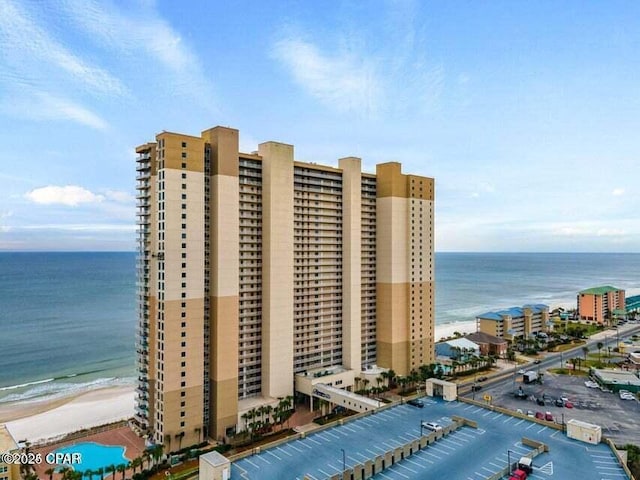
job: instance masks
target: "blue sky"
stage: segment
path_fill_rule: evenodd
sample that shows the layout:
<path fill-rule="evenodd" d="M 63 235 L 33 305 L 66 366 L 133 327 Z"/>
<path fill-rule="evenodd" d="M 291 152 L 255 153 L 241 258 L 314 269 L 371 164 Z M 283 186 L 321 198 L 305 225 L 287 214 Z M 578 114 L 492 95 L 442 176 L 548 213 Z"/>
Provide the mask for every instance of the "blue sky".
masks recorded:
<path fill-rule="evenodd" d="M 153 139 L 161 129 L 196 134 L 211 126 L 224 125 L 240 129 L 242 151 L 254 151 L 262 141 L 272 140 L 295 144 L 296 159 L 336 165 L 339 157 L 360 156 L 367 172 L 380 162 L 401 161 L 404 171 L 436 177 L 436 250 L 441 251 L 639 251 L 640 105 L 640 2 L 538 1 L 534 2 L 468 1 L 272 2 L 34 1 L 0 0 L 0 250 L 133 250 L 135 246 L 135 146 Z"/>

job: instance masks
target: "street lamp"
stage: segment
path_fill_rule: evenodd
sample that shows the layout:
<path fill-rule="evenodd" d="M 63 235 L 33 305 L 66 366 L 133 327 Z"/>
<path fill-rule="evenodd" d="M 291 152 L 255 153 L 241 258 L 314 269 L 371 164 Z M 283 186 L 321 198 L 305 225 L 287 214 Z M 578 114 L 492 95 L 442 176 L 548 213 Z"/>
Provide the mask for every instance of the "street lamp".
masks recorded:
<path fill-rule="evenodd" d="M 508 459 L 508 473 L 506 474 L 511 474 L 512 469 L 511 464 L 512 466 L 510 459 L 510 453 L 513 453 L 517 455 L 517 453 L 515 452 L 511 452 L 511 450 L 507 449 Z"/>
<path fill-rule="evenodd" d="M 343 463 L 343 473 L 346 469 L 346 457 L 345 450 L 341 448 Z"/>

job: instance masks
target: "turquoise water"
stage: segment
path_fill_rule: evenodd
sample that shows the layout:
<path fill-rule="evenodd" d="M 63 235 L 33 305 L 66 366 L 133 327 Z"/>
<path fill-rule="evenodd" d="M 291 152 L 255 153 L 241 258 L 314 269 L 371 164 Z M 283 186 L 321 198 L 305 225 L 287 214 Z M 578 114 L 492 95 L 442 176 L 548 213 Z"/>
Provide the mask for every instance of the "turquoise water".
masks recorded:
<path fill-rule="evenodd" d="M 87 470 L 95 471 L 100 468 L 104 468 L 113 465 L 117 466 L 121 464 L 128 464 L 129 460 L 124 456 L 125 448 L 121 446 L 107 446 L 89 442 L 84 442 L 54 450 L 54 453 L 70 454 L 79 453 L 81 456 L 81 463 L 70 465 L 75 471 L 83 472 Z"/>

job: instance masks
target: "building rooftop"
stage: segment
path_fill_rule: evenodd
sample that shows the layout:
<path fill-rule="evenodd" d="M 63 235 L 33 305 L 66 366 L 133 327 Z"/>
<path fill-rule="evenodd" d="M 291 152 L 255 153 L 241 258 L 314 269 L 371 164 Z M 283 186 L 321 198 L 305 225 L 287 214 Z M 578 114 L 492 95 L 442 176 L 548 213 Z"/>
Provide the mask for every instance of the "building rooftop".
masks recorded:
<path fill-rule="evenodd" d="M 0 424 L 0 453 L 10 452 L 17 449 L 18 447 L 17 443 L 4 424 Z"/>
<path fill-rule="evenodd" d="M 625 303 L 626 309 L 627 311 L 640 309 L 640 295 L 635 295 L 637 296 L 632 296 L 625 299 Z"/>
<path fill-rule="evenodd" d="M 549 309 L 549 306 L 544 304 L 531 304 L 529 305 L 525 305 L 522 307 L 512 307 L 507 309 L 485 313 L 477 316 L 477 318 L 483 319 L 496 320 L 502 320 L 504 316 L 510 316 L 513 318 L 524 317 L 524 309 L 530 308 L 534 314 L 536 314 Z"/>
<path fill-rule="evenodd" d="M 603 382 L 607 384 L 628 385 L 640 386 L 640 380 L 634 373 L 618 370 L 612 370 L 596 369 L 595 373 Z"/>
<path fill-rule="evenodd" d="M 437 342 L 440 344 L 447 344 L 453 347 L 475 350 L 478 348 L 478 345 L 472 341 L 468 339 L 463 337 L 464 338 L 459 338 L 448 340 L 441 342 Z"/>
<path fill-rule="evenodd" d="M 484 332 L 476 332 L 474 333 L 468 334 L 464 337 L 474 342 L 478 343 L 497 344 L 504 344 L 509 343 L 505 339 L 488 334 Z"/>
<path fill-rule="evenodd" d="M 583 290 L 579 292 L 579 294 L 583 294 L 602 295 L 609 292 L 612 292 L 621 290 L 621 289 L 611 286 L 602 286 L 598 287 L 595 287 Z"/>
<path fill-rule="evenodd" d="M 216 451 L 212 451 L 202 455 L 199 457 L 201 461 L 204 461 L 211 465 L 215 467 L 218 466 L 226 465 L 230 464 L 230 460 L 218 452 Z"/>

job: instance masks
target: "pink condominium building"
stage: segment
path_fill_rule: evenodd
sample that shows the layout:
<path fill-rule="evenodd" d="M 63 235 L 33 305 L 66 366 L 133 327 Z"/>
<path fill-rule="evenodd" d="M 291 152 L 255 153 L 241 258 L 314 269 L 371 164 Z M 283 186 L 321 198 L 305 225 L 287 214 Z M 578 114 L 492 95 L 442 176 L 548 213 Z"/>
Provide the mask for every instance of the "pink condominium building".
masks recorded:
<path fill-rule="evenodd" d="M 194 136 L 168 132 L 159 133 L 153 142 L 137 146 L 138 232 L 138 397 L 135 418 L 141 431 L 171 450 L 197 443 L 208 437 L 220 440 L 242 427 L 242 412 L 295 394 L 295 376 L 320 367 L 333 367 L 340 372 L 339 388 L 351 388 L 354 377 L 375 366 L 391 368 L 401 375 L 433 360 L 434 287 L 433 260 L 434 179 L 402 173 L 399 162 L 378 164 L 375 174 L 361 172 L 360 158 L 341 158 L 336 167 L 294 161 L 294 146 L 275 142 L 260 143 L 257 153 L 239 153 L 239 132 L 233 128 L 215 127 Z"/>
<path fill-rule="evenodd" d="M 577 303 L 578 313 L 580 320 L 593 322 L 601 324 L 606 323 L 611 320 L 615 310 L 625 310 L 625 290 L 620 289 L 610 286 L 603 286 L 587 289 L 579 292 L 577 296 Z"/>

